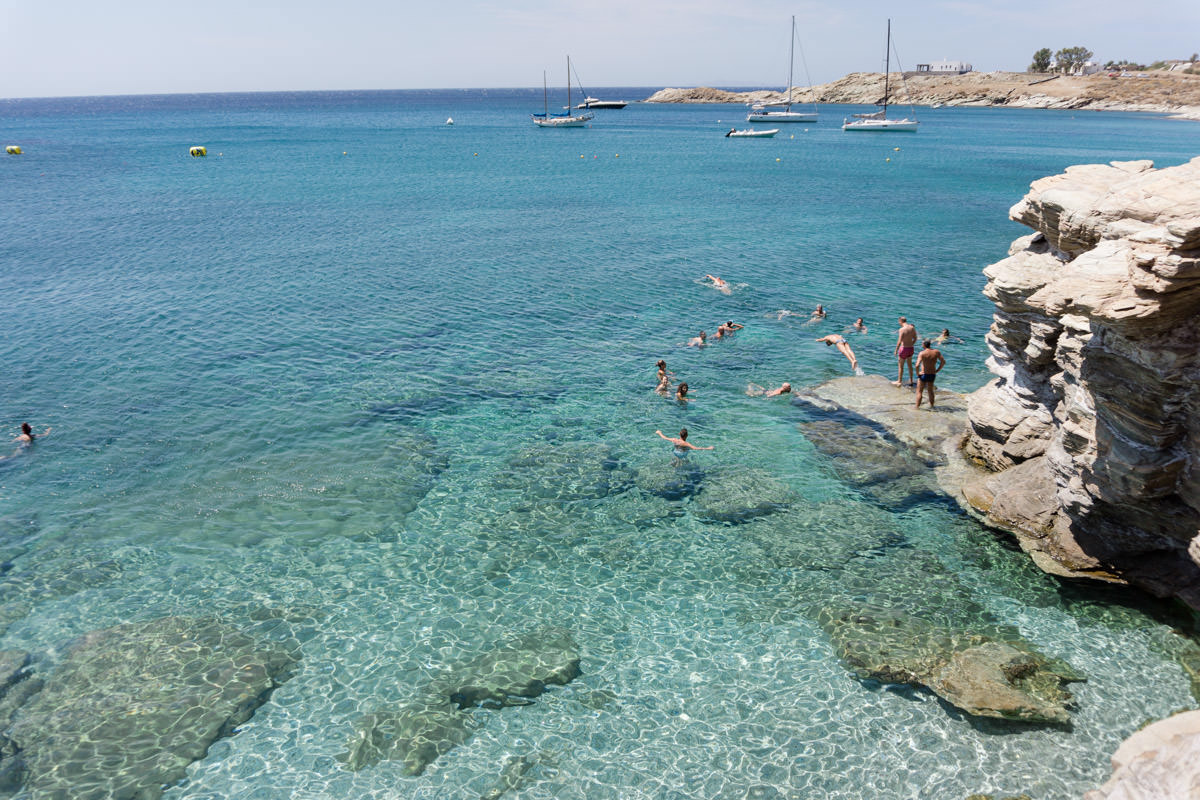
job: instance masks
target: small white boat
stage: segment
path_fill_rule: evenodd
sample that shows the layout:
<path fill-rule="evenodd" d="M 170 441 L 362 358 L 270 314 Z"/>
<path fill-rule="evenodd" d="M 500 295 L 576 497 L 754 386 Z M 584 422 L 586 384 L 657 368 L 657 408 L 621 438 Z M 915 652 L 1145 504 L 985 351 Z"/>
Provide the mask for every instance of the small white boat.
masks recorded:
<path fill-rule="evenodd" d="M 855 115 L 856 119 L 844 121 L 843 130 L 866 132 L 905 131 L 918 131 L 919 122 L 914 119 L 889 119 L 885 117 L 878 117 L 871 115 Z"/>
<path fill-rule="evenodd" d="M 609 101 L 601 100 L 589 96 L 583 102 L 576 105 L 576 109 L 622 109 L 627 105 L 627 101 Z"/>
<path fill-rule="evenodd" d="M 450 117 L 449 116 L 445 123 L 445 125 L 451 126 L 454 125 L 454 120 Z"/>
<path fill-rule="evenodd" d="M 742 130 L 732 129 L 724 135 L 728 138 L 770 138 L 779 133 L 779 129 L 743 129 Z"/>

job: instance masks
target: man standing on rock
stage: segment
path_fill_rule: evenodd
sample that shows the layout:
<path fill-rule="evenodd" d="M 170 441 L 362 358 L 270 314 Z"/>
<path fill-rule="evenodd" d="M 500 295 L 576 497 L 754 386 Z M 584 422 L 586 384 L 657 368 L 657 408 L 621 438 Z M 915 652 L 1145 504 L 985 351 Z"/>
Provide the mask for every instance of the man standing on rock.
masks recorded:
<path fill-rule="evenodd" d="M 906 317 L 900 316 L 899 321 L 900 325 L 895 352 L 898 359 L 898 379 L 893 385 L 902 387 L 903 381 L 904 365 L 908 365 L 910 385 L 916 385 L 914 381 L 912 359 L 918 335 L 915 326 L 907 322 Z"/>
<path fill-rule="evenodd" d="M 923 350 L 917 355 L 917 368 L 918 380 L 916 392 L 916 409 L 920 410 L 923 391 L 928 391 L 930 410 L 934 408 L 935 387 L 934 383 L 936 375 L 945 364 L 945 360 L 940 351 L 932 347 L 931 341 L 927 339 L 923 343 Z"/>

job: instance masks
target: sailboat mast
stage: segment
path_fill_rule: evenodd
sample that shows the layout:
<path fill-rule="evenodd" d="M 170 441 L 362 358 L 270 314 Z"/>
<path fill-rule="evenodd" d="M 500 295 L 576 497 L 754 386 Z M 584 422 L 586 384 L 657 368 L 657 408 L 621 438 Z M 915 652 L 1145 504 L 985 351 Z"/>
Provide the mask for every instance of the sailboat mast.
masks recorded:
<path fill-rule="evenodd" d="M 885 59 L 885 91 L 883 101 L 883 105 L 885 117 L 888 104 L 890 64 L 890 17 L 887 22 L 887 33 Z"/>
<path fill-rule="evenodd" d="M 795 18 L 793 14 L 792 18 L 790 47 L 789 52 L 789 70 L 787 96 L 787 100 L 788 110 L 790 111 L 792 93 L 794 58 L 795 30 Z"/>
<path fill-rule="evenodd" d="M 568 94 L 568 103 L 567 108 L 570 115 L 572 107 L 571 100 L 571 69 L 569 56 L 568 54 L 567 59 Z"/>
<path fill-rule="evenodd" d="M 548 120 L 548 88 L 547 75 L 545 70 L 543 75 L 544 79 L 544 115 Z"/>

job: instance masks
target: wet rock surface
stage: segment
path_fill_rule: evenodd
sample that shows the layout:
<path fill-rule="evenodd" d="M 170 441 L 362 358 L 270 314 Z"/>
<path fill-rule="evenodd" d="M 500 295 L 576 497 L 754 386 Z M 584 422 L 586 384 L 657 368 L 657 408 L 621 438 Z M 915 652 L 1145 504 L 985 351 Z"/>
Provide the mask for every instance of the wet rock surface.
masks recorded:
<path fill-rule="evenodd" d="M 932 473 L 928 465 L 910 450 L 876 426 L 860 421 L 828 418 L 799 423 L 799 427 L 809 441 L 822 453 L 830 458 L 834 471 L 843 481 L 865 492 L 883 505 L 893 507 L 901 505 L 928 492 L 933 488 Z"/>
<path fill-rule="evenodd" d="M 160 796 L 165 786 L 182 778 L 188 764 L 203 757 L 214 739 L 230 734 L 253 713 L 290 674 L 297 659 L 293 647 L 263 642 L 217 620 L 170 617 L 147 622 L 129 623 L 85 635 L 72 646 L 64 661 L 46 677 L 44 688 L 16 710 L 0 768 L 12 783 L 21 780 L 29 797 L 82 799 L 135 798 L 151 800 Z"/>
<path fill-rule="evenodd" d="M 347 751 L 339 757 L 350 769 L 357 770 L 388 760 L 402 760 L 406 774 L 419 776 L 431 762 L 468 740 L 482 721 L 470 708 L 496 709 L 529 704 L 551 685 L 565 685 L 581 674 L 579 649 L 568 631 L 557 628 L 548 628 L 523 635 L 452 669 L 417 690 L 415 699 L 398 710 L 382 710 L 368 714 L 355 723 L 355 730 Z"/>

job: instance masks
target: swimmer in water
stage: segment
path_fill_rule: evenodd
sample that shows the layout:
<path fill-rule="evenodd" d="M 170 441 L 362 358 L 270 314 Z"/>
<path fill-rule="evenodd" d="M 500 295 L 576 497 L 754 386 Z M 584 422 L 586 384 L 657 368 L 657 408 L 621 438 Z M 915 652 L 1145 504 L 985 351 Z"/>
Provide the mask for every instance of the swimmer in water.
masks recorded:
<path fill-rule="evenodd" d="M 741 324 L 735 323 L 731 320 L 725 323 L 726 335 L 732 334 L 735 331 L 743 329 L 745 326 Z"/>
<path fill-rule="evenodd" d="M 814 321 L 823 319 L 827 316 L 822 304 L 818 304 L 814 310 L 811 315 L 811 319 Z"/>
<path fill-rule="evenodd" d="M 762 387 L 752 383 L 748 385 L 746 394 L 752 396 L 776 397 L 785 394 L 789 394 L 793 391 L 790 382 L 784 382 L 779 388 L 771 390 L 766 390 Z"/>
<path fill-rule="evenodd" d="M 674 374 L 667 371 L 665 360 L 660 360 L 656 363 L 657 371 L 657 380 L 660 384 L 666 378 Z"/>
<path fill-rule="evenodd" d="M 675 399 L 680 405 L 686 405 L 691 399 L 688 397 L 689 387 L 686 382 L 681 382 L 677 388 Z"/>
<path fill-rule="evenodd" d="M 656 434 L 660 437 L 670 442 L 674 445 L 673 456 L 673 464 L 679 466 L 687 456 L 690 450 L 713 450 L 714 446 L 699 447 L 687 441 L 688 433 L 687 428 L 680 429 L 679 438 L 665 436 L 661 430 L 656 430 Z"/>
<path fill-rule="evenodd" d="M 697 337 L 695 337 L 687 342 L 687 346 L 702 347 L 706 346 L 707 342 L 707 332 L 702 330 Z"/>
<path fill-rule="evenodd" d="M 853 325 L 853 329 L 859 332 L 863 333 L 867 333 L 867 327 L 862 316 L 855 321 Z"/>
<path fill-rule="evenodd" d="M 836 345 L 841 353 L 850 361 L 852 368 L 857 371 L 858 367 L 857 358 L 846 341 L 841 335 L 835 334 L 831 334 L 824 337 L 817 338 L 816 341 L 823 342 L 828 346 L 832 345 Z"/>
<path fill-rule="evenodd" d="M 727 282 L 720 278 L 714 275 L 706 274 L 705 278 L 711 281 L 713 287 L 724 294 L 730 294 L 731 290 Z"/>
<path fill-rule="evenodd" d="M 40 434 L 34 434 L 29 423 L 25 422 L 19 427 L 20 433 L 12 440 L 16 444 L 16 448 L 12 454 L 6 457 L 0 457 L 0 462 L 9 458 L 14 458 L 30 448 L 38 437 L 46 437 L 52 430 L 49 426 Z"/>
<path fill-rule="evenodd" d="M 953 343 L 962 343 L 962 340 L 958 337 L 952 336 L 948 328 L 944 328 L 942 332 L 935 338 L 931 341 L 938 344 Z"/>

